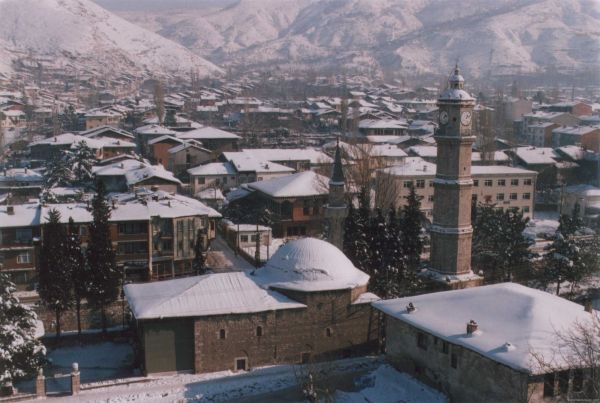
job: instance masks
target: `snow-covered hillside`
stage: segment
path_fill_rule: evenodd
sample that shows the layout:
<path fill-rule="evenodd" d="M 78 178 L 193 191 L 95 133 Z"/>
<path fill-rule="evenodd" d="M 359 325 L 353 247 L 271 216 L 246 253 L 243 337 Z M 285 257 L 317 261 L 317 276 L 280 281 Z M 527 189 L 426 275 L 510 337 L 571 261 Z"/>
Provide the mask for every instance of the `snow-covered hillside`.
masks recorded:
<path fill-rule="evenodd" d="M 0 0 L 0 72 L 9 73 L 18 59 L 21 64 L 30 56 L 36 58 L 42 57 L 52 61 L 55 66 L 74 64 L 85 70 L 103 72 L 138 73 L 142 72 L 159 73 L 187 73 L 192 69 L 197 69 L 199 73 L 205 75 L 222 71 L 216 66 L 182 46 L 133 24 L 111 13 L 88 0 Z"/>
<path fill-rule="evenodd" d="M 409 73 L 440 72 L 440 66 L 452 65 L 458 58 L 469 74 L 477 75 L 542 71 L 547 69 L 570 70 L 591 70 L 598 68 L 600 51 L 600 2 L 593 0 L 506 0 L 498 1 L 476 0 L 306 0 L 240 0 L 234 4 L 220 10 L 195 9 L 171 10 L 154 14 L 143 10 L 126 12 L 123 16 L 182 44 L 197 53 L 218 63 L 241 64 L 252 67 L 271 66 L 275 63 L 285 66 L 308 64 L 371 68 L 382 70 L 403 70 Z"/>

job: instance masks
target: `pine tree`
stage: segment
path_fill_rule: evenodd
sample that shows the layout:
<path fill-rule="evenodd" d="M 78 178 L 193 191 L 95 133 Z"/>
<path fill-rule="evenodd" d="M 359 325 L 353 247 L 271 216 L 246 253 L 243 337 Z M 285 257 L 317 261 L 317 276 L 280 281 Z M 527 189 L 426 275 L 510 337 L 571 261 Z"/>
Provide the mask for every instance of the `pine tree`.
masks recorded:
<path fill-rule="evenodd" d="M 175 112 L 175 110 L 171 109 L 166 110 L 166 114 L 164 122 L 165 126 L 169 127 L 173 127 L 177 126 L 177 122 Z"/>
<path fill-rule="evenodd" d="M 584 225 L 580 215 L 580 204 L 576 203 L 570 216 L 565 214 L 561 215 L 559 219 L 559 226 L 558 231 L 564 236 L 570 236 L 575 235 L 578 231 L 582 229 Z"/>
<path fill-rule="evenodd" d="M 93 177 L 92 170 L 93 166 L 97 160 L 95 152 L 89 147 L 85 141 L 78 142 L 70 158 L 71 168 L 74 178 L 79 184 L 89 184 Z"/>
<path fill-rule="evenodd" d="M 89 239 L 87 253 L 87 257 L 89 268 L 89 286 L 87 294 L 88 304 L 101 310 L 102 326 L 103 332 L 106 332 L 107 324 L 106 309 L 110 303 L 116 300 L 119 293 L 118 288 L 122 278 L 122 274 L 116 264 L 115 253 L 113 249 L 110 234 L 109 218 L 111 213 L 106 198 L 105 190 L 102 182 L 98 182 L 97 187 L 97 193 L 92 202 L 92 210 L 93 220 L 89 228 Z"/>
<path fill-rule="evenodd" d="M 494 283 L 513 279 L 513 274 L 519 274 L 528 271 L 533 254 L 528 250 L 533 242 L 523 235 L 529 219 L 524 217 L 521 211 L 514 209 L 503 210 L 489 204 L 481 204 L 477 206 L 476 219 L 473 223 L 472 267 L 476 270 L 481 270 L 485 273 L 486 281 Z"/>
<path fill-rule="evenodd" d="M 48 221 L 43 227 L 42 245 L 40 253 L 39 274 L 39 285 L 38 290 L 40 298 L 43 304 L 54 312 L 56 321 L 56 336 L 60 337 L 61 330 L 60 321 L 62 313 L 70 307 L 72 301 L 71 284 L 71 279 L 70 274 L 66 267 L 67 263 L 66 253 L 67 249 L 67 235 L 62 224 L 60 222 L 60 213 L 54 209 L 50 209 L 48 216 Z"/>
<path fill-rule="evenodd" d="M 65 269 L 70 273 L 70 277 L 72 281 L 73 299 L 76 311 L 78 335 L 81 335 L 81 304 L 87 293 L 88 277 L 87 263 L 81 247 L 81 241 L 76 229 L 72 218 L 69 218 L 68 232 L 67 236 L 66 263 Z"/>
<path fill-rule="evenodd" d="M 14 295 L 16 289 L 14 285 L 5 274 L 0 273 L 0 385 L 11 385 L 13 381 L 19 380 L 35 374 L 45 363 L 45 346 L 36 338 L 37 316 L 31 308 L 20 303 Z"/>
<path fill-rule="evenodd" d="M 356 217 L 356 232 L 354 242 L 353 244 L 355 261 L 353 262 L 357 268 L 367 273 L 371 273 L 370 262 L 370 248 L 369 231 L 371 210 L 370 207 L 370 196 L 368 187 L 362 187 L 359 196 L 359 208 Z"/>
<path fill-rule="evenodd" d="M 350 259 L 356 267 L 356 250 L 355 248 L 356 236 L 358 229 L 357 218 L 357 212 L 352 203 L 350 203 L 348 208 L 348 212 L 344 222 L 344 229 L 343 250 L 344 254 Z"/>
<path fill-rule="evenodd" d="M 72 177 L 72 173 L 69 166 L 67 161 L 64 155 L 60 154 L 54 154 L 48 165 L 44 176 L 45 182 L 45 188 L 49 189 L 56 186 L 62 186 L 70 184 Z"/>
<path fill-rule="evenodd" d="M 370 290 L 383 297 L 388 296 L 390 281 L 388 268 L 389 256 L 386 256 L 387 250 L 389 243 L 389 235 L 386 221 L 382 213 L 381 209 L 377 209 L 375 215 L 370 221 L 368 229 L 367 239 L 369 255 L 369 259 L 367 267 L 367 272 L 371 277 L 369 284 Z"/>
<path fill-rule="evenodd" d="M 423 242 L 421 236 L 422 227 L 421 222 L 422 218 L 421 205 L 420 201 L 421 197 L 417 195 L 413 186 L 411 186 L 409 195 L 407 200 L 407 204 L 403 207 L 401 223 L 402 235 L 402 246 L 403 252 L 407 260 L 408 269 L 415 271 L 419 268 L 423 246 Z"/>
<path fill-rule="evenodd" d="M 200 228 L 197 231 L 196 239 L 194 247 L 194 254 L 195 252 L 194 258 L 192 262 L 192 266 L 194 271 L 197 275 L 202 275 L 206 273 L 206 259 L 204 253 L 204 249 L 202 241 L 203 237 L 203 232 Z"/>

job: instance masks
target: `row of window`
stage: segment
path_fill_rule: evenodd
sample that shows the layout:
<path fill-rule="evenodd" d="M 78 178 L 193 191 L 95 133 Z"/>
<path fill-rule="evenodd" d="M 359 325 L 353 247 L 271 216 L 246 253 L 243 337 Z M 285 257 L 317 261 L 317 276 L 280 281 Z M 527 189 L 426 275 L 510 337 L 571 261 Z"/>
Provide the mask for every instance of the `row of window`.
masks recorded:
<path fill-rule="evenodd" d="M 264 332 L 262 326 L 257 326 L 255 329 L 255 337 L 259 337 L 263 336 Z M 220 329 L 218 334 L 218 338 L 222 340 L 226 339 L 227 337 L 227 333 L 226 329 Z M 333 330 L 329 327 L 328 326 L 325 330 L 325 336 L 328 337 L 332 337 L 333 335 Z"/>
<path fill-rule="evenodd" d="M 419 179 L 415 181 L 411 180 L 407 180 L 403 182 L 403 188 L 409 188 L 413 186 L 416 188 L 425 188 L 426 182 L 424 179 Z M 510 186 L 519 186 L 521 183 L 519 179 L 510 179 Z M 484 186 L 489 187 L 493 186 L 493 179 L 485 179 L 484 182 Z M 497 179 L 497 186 L 506 186 L 506 179 Z M 529 186 L 533 184 L 532 179 L 523 179 L 523 185 Z M 473 186 L 478 187 L 479 185 L 479 180 L 474 178 L 473 182 Z M 434 181 L 430 180 L 428 186 L 433 187 L 434 185 Z"/>
<path fill-rule="evenodd" d="M 497 193 L 496 196 L 496 201 L 502 201 L 506 200 L 504 193 Z M 531 193 L 523 193 L 521 196 L 522 200 L 531 200 Z M 518 193 L 509 193 L 509 200 L 518 200 Z M 484 196 L 484 200 L 487 204 L 492 202 L 492 197 L 493 196 L 489 195 Z M 472 194 L 472 200 L 477 203 L 478 198 L 478 194 Z M 428 201 L 433 203 L 434 199 L 434 195 L 428 195 Z M 405 200 L 409 197 L 405 196 Z"/>

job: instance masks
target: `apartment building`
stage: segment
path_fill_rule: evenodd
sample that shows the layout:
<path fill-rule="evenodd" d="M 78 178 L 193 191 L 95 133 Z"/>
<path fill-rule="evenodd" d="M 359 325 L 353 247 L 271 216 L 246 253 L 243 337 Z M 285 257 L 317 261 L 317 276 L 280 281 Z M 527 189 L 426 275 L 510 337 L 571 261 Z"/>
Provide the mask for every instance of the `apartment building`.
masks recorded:
<path fill-rule="evenodd" d="M 154 192 L 141 190 L 135 193 L 115 194 L 111 200 L 110 232 L 118 264 L 124 269 L 126 279 L 131 281 L 150 280 L 157 280 L 193 274 L 192 261 L 195 257 L 194 246 L 199 239 L 205 249 L 216 234 L 216 220 L 221 217 L 218 212 L 198 201 L 181 195 L 174 195 L 159 191 Z M 62 222 L 66 225 L 72 217 L 85 249 L 88 239 L 88 227 L 92 220 L 92 213 L 89 203 L 83 202 L 44 205 L 36 203 L 11 206 L 0 206 L 0 271 L 6 272 L 19 287 L 23 289 L 32 287 L 36 280 L 36 258 L 39 246 L 43 243 L 43 226 L 47 221 L 49 211 L 55 209 L 60 213 Z"/>
<path fill-rule="evenodd" d="M 471 171 L 473 180 L 472 193 L 472 199 L 477 202 L 494 204 L 505 209 L 512 208 L 519 208 L 526 217 L 531 217 L 533 212 L 536 172 L 507 166 L 493 165 L 495 166 L 472 166 Z M 436 164 L 424 160 L 418 157 L 407 157 L 405 164 L 380 170 L 376 173 L 376 206 L 387 209 L 392 203 L 396 208 L 402 208 L 406 203 L 412 186 L 421 198 L 421 209 L 430 220 L 433 214 L 434 196 L 434 181 L 436 173 Z"/>

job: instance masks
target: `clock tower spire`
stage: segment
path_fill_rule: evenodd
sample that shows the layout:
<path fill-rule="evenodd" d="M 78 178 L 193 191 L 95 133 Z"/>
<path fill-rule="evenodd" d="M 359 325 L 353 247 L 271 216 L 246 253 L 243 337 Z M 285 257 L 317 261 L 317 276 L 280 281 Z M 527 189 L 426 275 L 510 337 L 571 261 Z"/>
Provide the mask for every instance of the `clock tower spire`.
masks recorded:
<path fill-rule="evenodd" d="M 471 201 L 472 195 L 471 160 L 472 146 L 476 138 L 472 133 L 471 121 L 475 100 L 464 88 L 464 80 L 457 65 L 448 80 L 448 85 L 438 99 L 437 104 L 439 111 L 439 128 L 435 135 L 437 146 L 437 170 L 434 182 L 434 197 L 433 222 L 431 226 L 431 267 L 423 273 L 426 277 L 445 285 L 445 288 L 462 288 L 480 285 L 483 279 L 471 271 L 471 257 L 472 230 L 471 221 Z"/>

